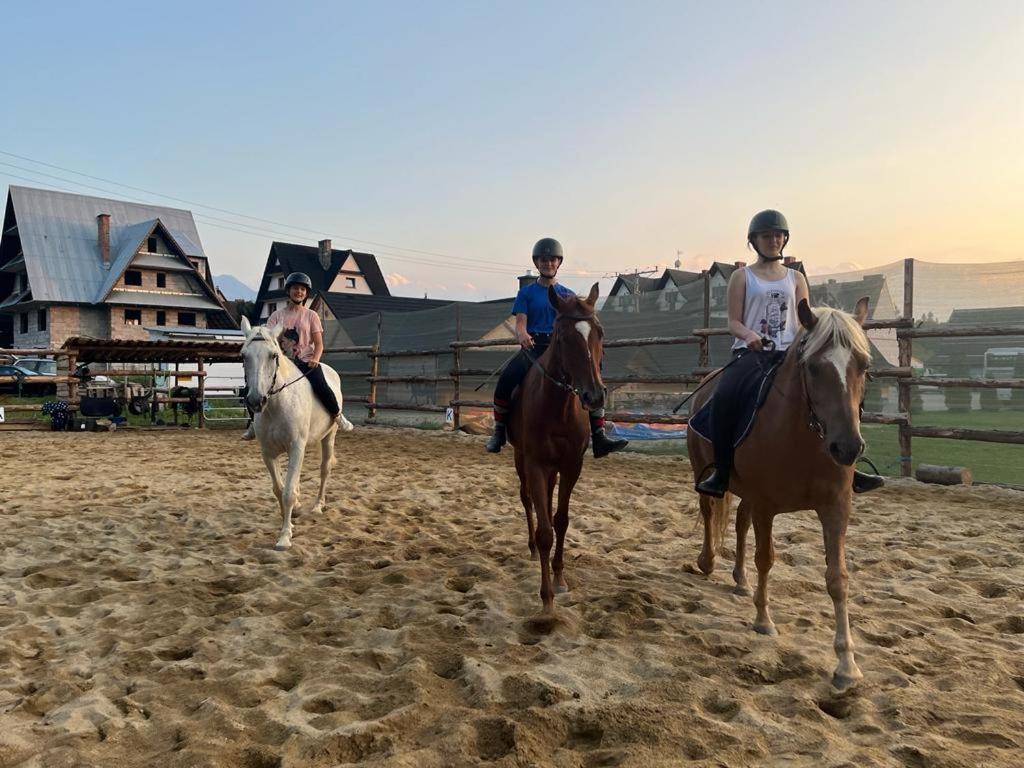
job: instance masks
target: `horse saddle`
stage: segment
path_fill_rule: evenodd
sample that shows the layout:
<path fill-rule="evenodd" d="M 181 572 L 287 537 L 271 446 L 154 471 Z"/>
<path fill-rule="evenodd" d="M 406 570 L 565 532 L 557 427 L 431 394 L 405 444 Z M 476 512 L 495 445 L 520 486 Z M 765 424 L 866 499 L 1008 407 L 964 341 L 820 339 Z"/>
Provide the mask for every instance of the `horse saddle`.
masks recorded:
<path fill-rule="evenodd" d="M 757 365 L 751 367 L 742 381 L 738 382 L 734 400 L 732 404 L 737 414 L 733 436 L 734 447 L 738 447 L 749 434 L 754 425 L 757 414 L 764 403 L 770 390 L 776 374 L 785 357 L 785 352 L 756 354 Z M 712 442 L 712 403 L 718 395 L 717 390 L 688 422 L 688 429 L 693 431 L 708 442 Z"/>

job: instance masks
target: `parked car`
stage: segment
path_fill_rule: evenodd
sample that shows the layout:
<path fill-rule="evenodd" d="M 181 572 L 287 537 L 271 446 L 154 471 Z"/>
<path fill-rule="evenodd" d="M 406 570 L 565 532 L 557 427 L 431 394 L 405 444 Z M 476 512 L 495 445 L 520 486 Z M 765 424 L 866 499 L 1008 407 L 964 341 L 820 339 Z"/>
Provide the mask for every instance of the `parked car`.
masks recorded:
<path fill-rule="evenodd" d="M 5 381 L 0 383 L 0 392 L 10 394 L 21 394 L 25 396 L 35 396 L 56 394 L 56 383 Z M 0 377 L 9 376 L 16 376 L 22 378 L 33 376 L 47 375 L 16 365 L 0 365 Z"/>
<path fill-rule="evenodd" d="M 39 358 L 23 357 L 15 360 L 14 365 L 33 371 L 33 375 L 57 375 L 57 364 L 55 360 L 48 358 Z M 90 382 L 109 387 L 115 384 L 114 380 L 109 377 L 102 375 L 91 375 L 89 378 Z"/>
<path fill-rule="evenodd" d="M 33 372 L 32 375 L 56 375 L 57 371 L 57 365 L 55 360 L 47 358 L 41 358 L 21 357 L 14 360 L 14 365 Z"/>

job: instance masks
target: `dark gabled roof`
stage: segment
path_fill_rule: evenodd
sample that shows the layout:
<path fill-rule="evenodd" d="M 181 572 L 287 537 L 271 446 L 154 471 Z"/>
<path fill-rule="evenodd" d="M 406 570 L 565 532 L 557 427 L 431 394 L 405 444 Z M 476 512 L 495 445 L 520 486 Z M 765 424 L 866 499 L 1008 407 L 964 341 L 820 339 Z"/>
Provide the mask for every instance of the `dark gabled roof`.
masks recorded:
<path fill-rule="evenodd" d="M 638 287 L 639 291 L 643 293 L 659 290 L 659 283 L 662 278 L 653 278 L 640 276 L 636 277 L 625 275 L 619 275 L 610 292 L 609 296 L 621 295 L 623 293 L 634 294 L 634 285 Z"/>
<path fill-rule="evenodd" d="M 693 272 L 676 269 L 666 269 L 659 281 L 659 289 L 664 289 L 670 281 L 677 286 L 681 286 L 697 280 L 701 280 L 701 273 L 697 272 Z"/>
<path fill-rule="evenodd" d="M 341 268 L 349 256 L 353 257 L 374 296 L 390 296 L 390 292 L 376 259 L 373 254 L 344 250 L 332 249 L 331 262 L 327 270 L 320 264 L 318 247 L 279 242 L 272 243 L 255 303 L 257 308 L 268 300 L 286 296 L 281 289 L 271 290 L 269 284 L 270 273 L 275 262 L 279 262 L 285 275 L 294 272 L 303 272 L 309 276 L 313 284 L 311 295 L 328 291 Z"/>
<path fill-rule="evenodd" d="M 828 306 L 852 312 L 859 299 L 866 296 L 869 300 L 869 320 L 879 316 L 895 316 L 896 308 L 886 290 L 887 286 L 885 276 L 880 274 L 871 274 L 855 280 L 839 281 L 832 279 L 825 282 L 809 285 L 811 304 L 817 306 Z M 887 311 L 881 314 L 883 297 L 888 302 Z"/>
<path fill-rule="evenodd" d="M 1019 325 L 1024 324 L 1024 306 L 1014 306 L 1010 307 L 1003 307 L 972 309 L 956 309 L 952 311 L 948 321 L 950 325 L 992 326 L 1007 325 Z"/>
<path fill-rule="evenodd" d="M 453 300 L 442 300 L 410 297 L 384 296 L 335 292 L 323 292 L 319 296 L 338 320 L 380 312 L 412 312 L 435 308 L 452 304 Z"/>

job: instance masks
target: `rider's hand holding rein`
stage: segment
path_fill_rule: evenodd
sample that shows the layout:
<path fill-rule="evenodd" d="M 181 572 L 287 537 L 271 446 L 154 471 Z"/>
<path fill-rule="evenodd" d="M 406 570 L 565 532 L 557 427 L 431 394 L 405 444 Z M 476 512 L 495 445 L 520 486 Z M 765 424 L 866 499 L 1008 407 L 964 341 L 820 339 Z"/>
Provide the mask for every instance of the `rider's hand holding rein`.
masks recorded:
<path fill-rule="evenodd" d="M 527 330 L 527 315 L 524 313 L 518 313 L 516 316 L 516 337 L 517 341 L 524 350 L 532 350 L 535 345 L 533 339 Z"/>

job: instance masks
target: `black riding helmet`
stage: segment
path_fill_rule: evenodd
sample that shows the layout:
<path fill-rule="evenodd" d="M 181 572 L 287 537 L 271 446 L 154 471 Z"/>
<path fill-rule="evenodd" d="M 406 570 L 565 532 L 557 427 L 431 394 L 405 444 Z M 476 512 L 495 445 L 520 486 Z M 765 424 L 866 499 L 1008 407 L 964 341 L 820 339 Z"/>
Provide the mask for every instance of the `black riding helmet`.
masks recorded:
<path fill-rule="evenodd" d="M 561 244 L 555 238 L 543 238 L 536 243 L 533 249 L 532 256 L 532 261 L 536 264 L 541 256 L 553 256 L 558 258 L 559 264 L 564 260 L 564 256 Z"/>
<path fill-rule="evenodd" d="M 293 285 L 302 285 L 306 287 L 308 292 L 312 292 L 312 283 L 311 279 L 307 274 L 300 272 L 292 272 L 286 279 L 284 288 L 286 292 Z"/>
<path fill-rule="evenodd" d="M 784 215 L 779 211 L 772 209 L 767 209 L 758 213 L 752 218 L 748 228 L 748 242 L 762 258 L 768 258 L 761 255 L 754 243 L 754 236 L 758 233 L 777 230 L 782 231 L 785 235 L 783 247 L 778 258 L 782 259 L 782 252 L 789 239 L 789 225 Z"/>

